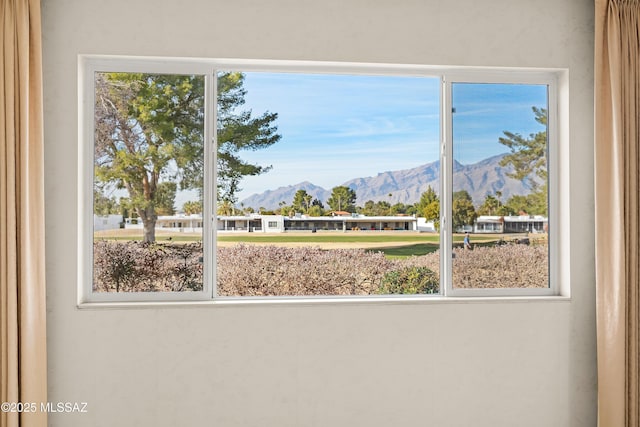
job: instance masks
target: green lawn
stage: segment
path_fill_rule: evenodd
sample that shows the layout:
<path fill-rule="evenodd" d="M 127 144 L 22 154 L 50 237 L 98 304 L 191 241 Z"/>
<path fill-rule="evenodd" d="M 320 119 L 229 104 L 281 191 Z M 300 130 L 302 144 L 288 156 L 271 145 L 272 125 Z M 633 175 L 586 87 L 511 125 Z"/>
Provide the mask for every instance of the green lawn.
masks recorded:
<path fill-rule="evenodd" d="M 291 233 L 265 234 L 259 233 L 225 234 L 219 234 L 217 238 L 218 242 L 225 243 L 282 244 L 286 245 L 287 243 L 317 245 L 330 248 L 332 244 L 346 244 L 350 247 L 364 247 L 367 251 L 382 252 L 389 258 L 401 258 L 424 255 L 434 252 L 439 249 L 439 234 L 408 232 L 325 232 L 313 233 L 295 232 Z M 201 241 L 201 236 L 194 234 L 166 233 L 158 233 L 156 237 L 158 243 Z M 472 235 L 471 239 L 473 246 L 493 246 L 498 239 L 511 240 L 514 236 L 495 234 L 484 234 L 482 235 Z M 97 235 L 95 239 L 120 240 L 142 240 L 141 232 L 133 233 L 112 233 L 108 235 Z M 453 239 L 455 246 L 461 246 L 464 236 L 463 234 L 454 234 Z"/>
<path fill-rule="evenodd" d="M 296 232 L 292 233 L 264 234 L 260 233 L 220 234 L 216 237 L 219 243 L 280 244 L 307 244 L 311 246 L 317 245 L 330 249 L 333 244 L 341 244 L 356 248 L 361 247 L 371 252 L 383 252 L 387 258 L 402 258 L 425 255 L 437 251 L 439 247 L 439 234 L 407 232 L 333 232 L 307 233 Z M 166 233 L 157 233 L 156 237 L 157 243 L 167 243 L 171 242 L 182 243 L 201 241 L 201 236 L 196 234 Z M 471 241 L 474 246 L 493 246 L 497 240 L 502 239 L 509 241 L 513 239 L 515 235 L 487 234 L 471 236 Z M 135 240 L 140 241 L 142 237 L 141 231 L 136 231 L 132 233 L 100 233 L 95 236 L 96 240 L 113 240 L 128 241 Z M 455 246 L 461 246 L 464 236 L 463 234 L 454 234 L 453 239 Z"/>
<path fill-rule="evenodd" d="M 246 233 L 229 235 L 220 234 L 216 237 L 219 242 L 274 243 L 370 243 L 413 242 L 422 244 L 427 243 L 438 244 L 439 236 L 435 234 L 373 232 L 369 233 L 357 233 L 334 233 L 326 234 L 322 233 L 294 234 L 283 233 L 277 234 Z M 188 242 L 201 241 L 202 239 L 200 235 L 175 233 L 170 235 L 159 234 L 155 237 L 158 242 Z M 96 235 L 95 239 L 117 240 L 126 241 L 143 239 L 141 233 L 128 233 L 117 235 Z M 489 234 L 480 236 L 476 235 L 472 236 L 472 243 L 480 245 L 493 242 L 506 236 Z M 463 234 L 453 236 L 454 242 L 462 242 Z"/>
<path fill-rule="evenodd" d="M 422 256 L 437 251 L 439 248 L 439 244 L 435 243 L 416 244 L 403 246 L 381 247 L 367 249 L 367 251 L 376 252 L 383 252 L 387 258 L 404 258 L 412 256 Z"/>
<path fill-rule="evenodd" d="M 156 236 L 156 242 L 160 243 L 175 242 L 195 242 L 202 241 L 202 237 L 195 235 L 172 235 L 170 236 Z M 142 241 L 142 235 L 124 235 L 122 236 L 95 236 L 93 240 L 129 241 Z"/>
<path fill-rule="evenodd" d="M 285 233 L 274 235 L 247 234 L 237 235 L 218 235 L 217 239 L 221 242 L 273 243 L 308 243 L 313 244 L 314 242 L 321 243 L 361 243 L 365 242 L 376 243 L 401 242 L 432 242 L 437 243 L 439 240 L 439 236 L 430 234 L 405 234 L 401 233 L 385 234 L 381 233 L 333 234 L 311 233 L 307 235 L 289 235 Z"/>

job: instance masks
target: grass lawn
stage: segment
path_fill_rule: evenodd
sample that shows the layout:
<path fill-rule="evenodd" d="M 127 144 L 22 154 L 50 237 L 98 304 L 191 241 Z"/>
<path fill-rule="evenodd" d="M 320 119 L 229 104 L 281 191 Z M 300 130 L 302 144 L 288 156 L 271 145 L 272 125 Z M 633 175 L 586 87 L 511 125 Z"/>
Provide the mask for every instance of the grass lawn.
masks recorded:
<path fill-rule="evenodd" d="M 160 243 L 175 242 L 183 242 L 185 243 L 202 241 L 201 236 L 191 235 L 176 235 L 172 236 L 156 236 L 156 242 Z M 102 240 L 125 241 L 142 241 L 142 235 L 139 236 L 112 236 L 108 237 L 98 236 L 94 236 L 94 240 Z"/>
<path fill-rule="evenodd" d="M 376 243 L 399 242 L 432 242 L 437 243 L 439 240 L 439 236 L 435 234 L 404 233 L 384 232 L 363 232 L 346 233 L 342 232 L 334 233 L 312 233 L 290 233 L 266 234 L 218 235 L 217 239 L 221 242 L 271 243 L 307 243 L 311 244 L 318 243 Z"/>
<path fill-rule="evenodd" d="M 387 258 L 393 259 L 410 257 L 411 256 L 420 256 L 435 252 L 439 249 L 439 244 L 435 243 L 416 244 L 399 246 L 381 247 L 376 247 L 367 249 L 368 251 L 375 252 L 383 252 Z"/>
<path fill-rule="evenodd" d="M 439 250 L 439 235 L 435 233 L 403 232 L 386 231 L 378 232 L 349 231 L 345 232 L 320 232 L 316 233 L 306 232 L 264 233 L 217 234 L 218 246 L 228 246 L 238 243 L 261 245 L 296 246 L 318 246 L 324 249 L 353 248 L 362 248 L 368 251 L 380 251 L 390 258 L 400 258 L 424 255 Z M 94 233 L 94 240 L 118 240 L 123 241 L 142 240 L 142 230 L 126 230 L 122 229 L 99 232 Z M 158 243 L 176 242 L 181 243 L 193 242 L 203 240 L 200 233 L 180 233 L 158 230 L 155 235 Z M 499 239 L 510 240 L 517 236 L 499 234 L 471 235 L 472 244 L 480 246 L 492 245 Z M 456 234 L 452 237 L 455 245 L 462 245 L 464 234 Z"/>
<path fill-rule="evenodd" d="M 403 242 L 430 242 L 437 243 L 439 239 L 438 233 L 396 232 L 321 232 L 317 233 L 305 232 L 263 233 L 244 233 L 232 234 L 218 233 L 217 242 L 228 243 L 253 243 L 257 244 L 284 243 L 305 243 L 311 245 L 327 243 L 380 243 Z M 104 231 L 94 233 L 94 240 L 142 240 L 142 230 L 127 230 L 121 229 Z M 156 230 L 156 241 L 161 242 L 171 241 L 178 242 L 190 242 L 203 240 L 199 233 L 187 233 L 165 232 L 161 230 Z"/>

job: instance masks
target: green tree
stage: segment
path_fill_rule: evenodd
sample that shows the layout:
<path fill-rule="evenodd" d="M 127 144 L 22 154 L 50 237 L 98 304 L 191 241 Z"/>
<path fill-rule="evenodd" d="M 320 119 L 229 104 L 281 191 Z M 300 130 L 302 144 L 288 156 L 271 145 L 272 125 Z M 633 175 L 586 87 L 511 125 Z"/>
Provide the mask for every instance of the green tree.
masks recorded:
<path fill-rule="evenodd" d="M 548 207 L 547 188 L 546 184 L 541 187 L 540 191 L 538 191 L 531 193 L 527 196 L 528 204 L 529 211 L 527 213 L 531 215 L 539 215 L 548 216 Z"/>
<path fill-rule="evenodd" d="M 363 207 L 358 207 L 356 210 L 357 212 L 367 216 L 377 216 L 394 215 L 406 212 L 409 207 L 401 203 L 397 203 L 392 206 L 390 203 L 384 200 L 376 202 L 371 201 L 373 200 L 368 200 Z"/>
<path fill-rule="evenodd" d="M 408 205 L 407 204 L 405 213 L 408 215 L 412 215 L 419 216 L 420 214 L 417 207 L 417 202 L 416 204 Z"/>
<path fill-rule="evenodd" d="M 312 196 L 308 194 L 306 190 L 302 189 L 298 189 L 295 193 L 292 204 L 292 208 L 296 211 L 306 213 L 311 206 Z"/>
<path fill-rule="evenodd" d="M 453 207 L 452 205 L 453 214 L 452 212 L 453 229 L 456 230 L 460 229 L 466 225 L 472 225 L 477 217 L 473 204 L 467 200 L 463 199 L 453 200 Z"/>
<path fill-rule="evenodd" d="M 104 195 L 103 192 L 98 189 L 94 188 L 94 194 L 93 192 L 94 200 L 94 213 L 101 216 L 112 214 L 116 214 L 120 213 L 121 208 L 117 201 L 114 197 L 109 197 Z"/>
<path fill-rule="evenodd" d="M 389 210 L 389 214 L 392 215 L 404 214 L 406 213 L 408 208 L 405 204 L 401 203 L 397 203 L 393 205 L 392 205 Z"/>
<path fill-rule="evenodd" d="M 161 215 L 171 215 L 175 214 L 175 209 L 174 205 L 177 188 L 177 184 L 174 182 L 160 182 L 157 187 L 156 200 L 156 214 Z"/>
<path fill-rule="evenodd" d="M 419 201 L 417 202 L 416 207 L 419 212 L 421 212 L 429 205 L 433 202 L 439 199 L 437 194 L 434 189 L 430 186 L 428 186 L 425 192 L 422 193 Z"/>
<path fill-rule="evenodd" d="M 506 205 L 513 212 L 518 215 L 522 213 L 524 214 L 528 213 L 529 207 L 529 201 L 527 196 L 519 195 L 515 195 L 507 200 Z"/>
<path fill-rule="evenodd" d="M 245 77 L 243 73 L 233 72 L 225 72 L 218 75 L 217 84 L 218 95 L 217 104 L 218 121 L 217 126 L 217 164 L 218 168 L 217 181 L 217 195 L 219 201 L 237 202 L 236 193 L 240 190 L 239 183 L 243 177 L 259 175 L 270 170 L 272 166 L 261 166 L 244 161 L 240 157 L 240 153 L 245 150 L 254 151 L 266 148 L 279 141 L 281 137 L 277 132 L 277 127 L 273 124 L 277 117 L 277 113 L 266 112 L 258 117 L 252 117 L 252 110 L 242 110 L 238 107 L 244 105 L 246 92 L 243 86 Z"/>
<path fill-rule="evenodd" d="M 307 213 L 310 208 L 311 208 L 312 204 L 312 200 L 313 198 L 311 195 L 307 194 L 304 198 L 304 204 L 306 207 Z"/>
<path fill-rule="evenodd" d="M 337 186 L 332 189 L 332 193 L 330 197 L 327 202 L 331 209 L 335 211 L 340 211 L 355 212 L 356 194 L 354 190 L 348 187 L 344 186 Z"/>
<path fill-rule="evenodd" d="M 527 211 L 537 210 L 541 215 L 547 215 L 548 171 L 548 147 L 547 130 L 548 112 L 545 108 L 532 107 L 536 121 L 545 127 L 545 129 L 527 137 L 508 131 L 503 132 L 505 136 L 499 138 L 499 142 L 510 149 L 510 153 L 504 156 L 500 163 L 501 167 L 512 165 L 515 171 L 507 175 L 515 179 L 528 182 L 532 189 L 532 193 L 537 195 L 531 200 L 537 205 L 528 207 Z"/>
<path fill-rule="evenodd" d="M 452 217 L 453 229 L 456 230 L 460 229 L 466 225 L 472 225 L 477 217 L 471 196 L 466 190 L 461 190 L 453 193 L 452 198 L 453 198 L 452 207 Z"/>
<path fill-rule="evenodd" d="M 384 201 L 379 201 L 375 204 L 375 208 L 374 209 L 375 215 L 382 216 L 389 215 L 390 213 L 391 206 L 389 202 L 382 200 Z"/>
<path fill-rule="evenodd" d="M 130 210 L 142 219 L 144 242 L 155 241 L 155 226 L 159 208 L 166 210 L 167 206 L 162 207 L 162 182 L 172 182 L 180 185 L 180 189 L 197 189 L 202 191 L 204 166 L 204 76 L 182 75 L 126 73 L 95 73 L 95 181 L 128 190 Z M 241 150 L 256 150 L 273 144 L 280 138 L 272 124 L 277 115 L 268 113 L 253 119 L 250 111 L 240 111 L 238 107 L 244 103 L 243 75 L 239 73 L 221 73 L 218 79 L 218 194 L 222 200 L 234 201 L 240 179 L 247 175 L 256 175 L 269 169 L 243 162 L 238 155 Z"/>
<path fill-rule="evenodd" d="M 130 207 L 143 221 L 144 241 L 150 242 L 155 240 L 155 229 L 160 192 L 165 191 L 160 184 L 164 181 L 180 181 L 185 188 L 194 182 L 197 163 L 202 162 L 204 113 L 204 78 L 200 76 L 178 75 L 160 75 L 129 73 L 97 73 L 95 79 L 95 175 L 96 181 L 128 190 Z M 179 172 L 170 172 L 176 167 Z"/>
<path fill-rule="evenodd" d="M 223 201 L 220 203 L 218 203 L 217 208 L 217 213 L 218 215 L 227 216 L 231 216 L 235 214 L 235 206 L 229 201 Z"/>
<path fill-rule="evenodd" d="M 503 205 L 497 196 L 498 192 L 496 192 L 496 196 L 487 195 L 482 205 L 479 206 L 477 210 L 477 215 L 502 216 L 506 215 L 510 215 L 514 212 L 509 206 Z"/>
<path fill-rule="evenodd" d="M 288 215 L 288 213 L 291 209 L 292 208 L 288 207 L 285 201 L 281 201 L 279 202 L 278 203 L 278 208 L 273 212 L 278 215 Z"/>
<path fill-rule="evenodd" d="M 510 214 L 543 215 L 547 215 L 547 199 L 546 191 L 536 191 L 525 196 L 519 195 L 514 195 L 506 202 L 505 207 L 509 210 Z"/>
<path fill-rule="evenodd" d="M 364 215 L 369 216 L 374 216 L 375 214 L 375 203 L 373 200 L 369 200 L 367 201 L 366 201 L 363 207 L 358 207 L 357 212 Z"/>
<path fill-rule="evenodd" d="M 311 202 L 311 206 L 317 206 L 321 209 L 324 210 L 324 206 L 322 202 L 318 199 L 316 198 Z"/>
<path fill-rule="evenodd" d="M 478 207 L 477 214 L 480 215 L 498 215 L 499 209 L 501 208 L 501 204 L 499 200 L 495 197 L 489 194 L 487 194 L 483 203 Z"/>
<path fill-rule="evenodd" d="M 470 194 L 465 190 L 461 190 L 453 192 L 452 197 L 453 201 L 460 200 L 464 200 L 473 203 L 473 200 Z"/>
<path fill-rule="evenodd" d="M 324 215 L 324 211 L 323 208 L 317 205 L 312 205 L 307 212 L 308 215 L 311 216 L 316 217 Z"/>
<path fill-rule="evenodd" d="M 426 221 L 433 221 L 435 229 L 438 231 L 440 230 L 440 202 L 438 198 L 430 202 L 422 211 L 422 215 L 425 217 Z"/>
<path fill-rule="evenodd" d="M 129 198 L 125 197 L 120 197 L 119 202 L 120 209 L 119 212 L 123 217 L 123 218 L 127 218 L 131 217 L 132 218 L 136 216 L 135 210 L 133 209 Z"/>
<path fill-rule="evenodd" d="M 188 201 L 183 204 L 183 210 L 186 215 L 201 214 L 202 214 L 203 210 L 202 202 L 200 201 Z"/>

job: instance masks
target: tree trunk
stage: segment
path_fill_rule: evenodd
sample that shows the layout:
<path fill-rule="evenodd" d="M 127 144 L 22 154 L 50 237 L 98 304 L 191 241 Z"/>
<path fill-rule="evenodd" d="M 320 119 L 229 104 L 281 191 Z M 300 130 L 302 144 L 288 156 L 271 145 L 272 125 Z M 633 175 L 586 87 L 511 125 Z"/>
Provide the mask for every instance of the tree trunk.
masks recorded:
<path fill-rule="evenodd" d="M 143 242 L 147 243 L 151 243 L 155 242 L 155 228 L 157 220 L 157 216 L 153 207 L 148 207 L 145 209 L 137 209 L 138 214 L 143 223 Z"/>
<path fill-rule="evenodd" d="M 143 221 L 143 242 L 147 243 L 151 243 L 155 242 L 155 231 L 156 219 L 154 216 L 153 219 L 149 218 Z"/>

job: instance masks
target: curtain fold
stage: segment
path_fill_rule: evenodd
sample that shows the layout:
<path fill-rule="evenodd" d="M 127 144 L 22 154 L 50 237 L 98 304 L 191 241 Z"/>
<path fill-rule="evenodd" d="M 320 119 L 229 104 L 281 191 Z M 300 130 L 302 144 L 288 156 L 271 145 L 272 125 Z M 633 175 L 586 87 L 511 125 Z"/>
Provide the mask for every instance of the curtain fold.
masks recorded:
<path fill-rule="evenodd" d="M 598 371 L 598 418 L 600 427 L 640 427 L 640 384 L 638 376 L 640 371 L 639 349 L 640 345 L 640 291 L 639 287 L 640 219 L 640 0 L 595 0 L 595 176 L 597 341 Z"/>
<path fill-rule="evenodd" d="M 46 365 L 46 331 L 44 241 L 44 188 L 41 33 L 40 0 L 0 0 L 0 47 L 2 51 L 0 58 L 0 402 L 36 403 L 37 411 L 33 413 L 0 411 L 0 427 L 46 427 L 48 415 L 40 411 L 40 402 L 47 402 Z"/>

